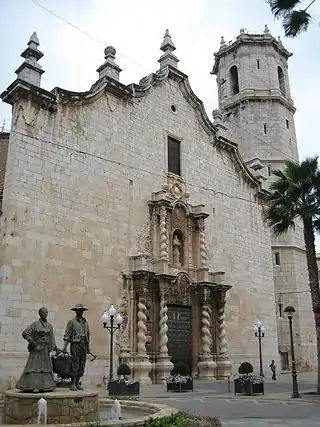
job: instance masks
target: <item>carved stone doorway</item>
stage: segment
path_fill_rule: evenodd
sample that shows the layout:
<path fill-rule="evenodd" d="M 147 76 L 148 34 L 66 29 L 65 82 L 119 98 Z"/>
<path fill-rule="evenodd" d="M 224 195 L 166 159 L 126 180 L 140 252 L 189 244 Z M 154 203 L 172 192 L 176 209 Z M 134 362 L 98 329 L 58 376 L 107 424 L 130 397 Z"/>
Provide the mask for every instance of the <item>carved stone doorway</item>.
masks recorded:
<path fill-rule="evenodd" d="M 192 306 L 168 305 L 168 320 L 167 324 L 168 328 L 168 353 L 172 363 L 174 364 L 179 361 L 183 362 L 188 367 L 190 376 L 192 372 Z"/>

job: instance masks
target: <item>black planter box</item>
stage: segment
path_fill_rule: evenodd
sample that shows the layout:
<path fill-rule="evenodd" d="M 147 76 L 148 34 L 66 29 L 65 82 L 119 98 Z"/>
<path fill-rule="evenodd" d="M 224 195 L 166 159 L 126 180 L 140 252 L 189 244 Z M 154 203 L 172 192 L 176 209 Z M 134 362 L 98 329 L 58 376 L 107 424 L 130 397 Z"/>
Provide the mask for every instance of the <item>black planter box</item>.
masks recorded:
<path fill-rule="evenodd" d="M 188 379 L 186 383 L 167 383 L 167 392 L 171 391 L 174 392 L 185 392 L 192 391 L 193 393 L 193 379 Z"/>
<path fill-rule="evenodd" d="M 252 382 L 247 382 L 243 383 L 241 382 L 237 379 L 235 379 L 234 382 L 234 394 L 244 394 L 252 396 L 252 395 L 259 394 L 263 394 L 264 396 L 264 383 L 253 384 Z"/>
<path fill-rule="evenodd" d="M 109 381 L 108 386 L 109 396 L 132 396 L 139 395 L 139 382 L 136 382 L 132 384 L 125 384 L 125 382 Z"/>

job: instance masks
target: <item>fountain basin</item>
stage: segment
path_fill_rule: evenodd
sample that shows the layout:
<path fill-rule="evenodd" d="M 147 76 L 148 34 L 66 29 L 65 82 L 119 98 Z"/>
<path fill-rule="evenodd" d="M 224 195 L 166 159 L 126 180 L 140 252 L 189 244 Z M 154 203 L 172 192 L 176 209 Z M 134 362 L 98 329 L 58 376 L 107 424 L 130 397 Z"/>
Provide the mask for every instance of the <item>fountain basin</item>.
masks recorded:
<path fill-rule="evenodd" d="M 99 418 L 99 391 L 72 391 L 64 389 L 58 389 L 49 393 L 25 393 L 18 390 L 10 390 L 4 393 L 4 397 L 3 424 L 17 424 L 21 425 L 30 424 L 34 424 L 37 422 L 38 410 L 38 400 L 43 397 L 47 402 L 47 424 L 59 424 L 81 422 L 96 422 Z"/>
<path fill-rule="evenodd" d="M 92 423 L 100 426 L 98 427 L 114 427 L 143 426 L 145 422 L 151 418 L 165 418 L 179 411 L 166 405 L 146 402 L 141 401 L 121 400 L 120 401 L 122 413 L 122 420 L 105 420 L 105 416 L 110 410 L 114 402 L 113 400 L 106 398 L 102 398 L 100 401 L 100 412 Z M 84 422 L 74 422 L 72 419 L 72 422 L 59 424 L 55 424 L 55 427 L 83 427 Z M 36 427 L 36 420 L 29 424 L 29 427 Z M 5 427 L 6 423 L 3 418 L 1 427 Z M 24 421 L 21 426 L 27 424 Z M 37 394 L 38 399 L 41 398 Z M 1 418 L 0 423 L 1 425 Z"/>

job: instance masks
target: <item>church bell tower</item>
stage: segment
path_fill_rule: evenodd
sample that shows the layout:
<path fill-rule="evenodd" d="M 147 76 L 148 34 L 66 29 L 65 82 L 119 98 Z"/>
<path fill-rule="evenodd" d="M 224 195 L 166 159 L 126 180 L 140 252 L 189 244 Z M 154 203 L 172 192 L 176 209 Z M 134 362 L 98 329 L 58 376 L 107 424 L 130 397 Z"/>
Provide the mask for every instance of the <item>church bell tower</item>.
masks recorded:
<path fill-rule="evenodd" d="M 212 73 L 217 75 L 219 106 L 224 124 L 226 125 L 233 140 L 238 143 L 240 150 L 245 161 L 250 159 L 257 155 L 268 169 L 268 175 L 271 175 L 271 171 L 281 167 L 285 159 L 298 160 L 298 154 L 294 120 L 295 109 L 291 96 L 287 61 L 293 55 L 285 49 L 280 40 L 273 37 L 266 26 L 263 34 L 249 34 L 242 30 L 234 42 L 226 43 L 222 37 L 219 51 L 215 55 L 215 61 Z"/>
<path fill-rule="evenodd" d="M 293 55 L 285 49 L 280 39 L 274 39 L 266 25 L 263 34 L 250 34 L 242 29 L 236 39 L 227 44 L 222 36 L 219 50 L 215 55 L 215 62 L 211 73 L 217 76 L 219 108 L 212 113 L 216 124 L 223 124 L 230 139 L 238 144 L 240 152 L 249 169 L 254 159 L 258 158 L 265 178 L 264 188 L 268 189 L 272 176 L 272 170 L 282 169 L 285 160 L 298 160 L 298 152 L 294 118 L 295 108 L 291 95 L 288 71 L 288 59 Z M 298 223 L 296 230 L 277 238 L 271 237 L 274 278 L 276 299 L 275 304 L 275 312 L 277 316 L 279 351 L 283 370 L 288 367 L 290 356 L 288 323 L 283 317 L 284 308 L 288 305 L 294 306 L 297 312 L 295 323 L 296 333 L 297 361 L 300 366 L 306 369 L 314 367 L 316 363 L 316 344 L 314 323 L 312 313 L 303 236 L 301 228 Z"/>

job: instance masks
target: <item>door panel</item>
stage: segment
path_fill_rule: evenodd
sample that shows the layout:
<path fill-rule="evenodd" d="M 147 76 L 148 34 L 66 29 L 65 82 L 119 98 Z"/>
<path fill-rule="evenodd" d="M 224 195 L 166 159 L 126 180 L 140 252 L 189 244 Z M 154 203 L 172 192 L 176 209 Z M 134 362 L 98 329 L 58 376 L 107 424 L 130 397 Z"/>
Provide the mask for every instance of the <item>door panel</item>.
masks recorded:
<path fill-rule="evenodd" d="M 168 352 L 173 364 L 179 361 L 185 363 L 188 367 L 191 374 L 192 360 L 192 308 L 187 306 L 172 305 L 168 305 Z"/>

